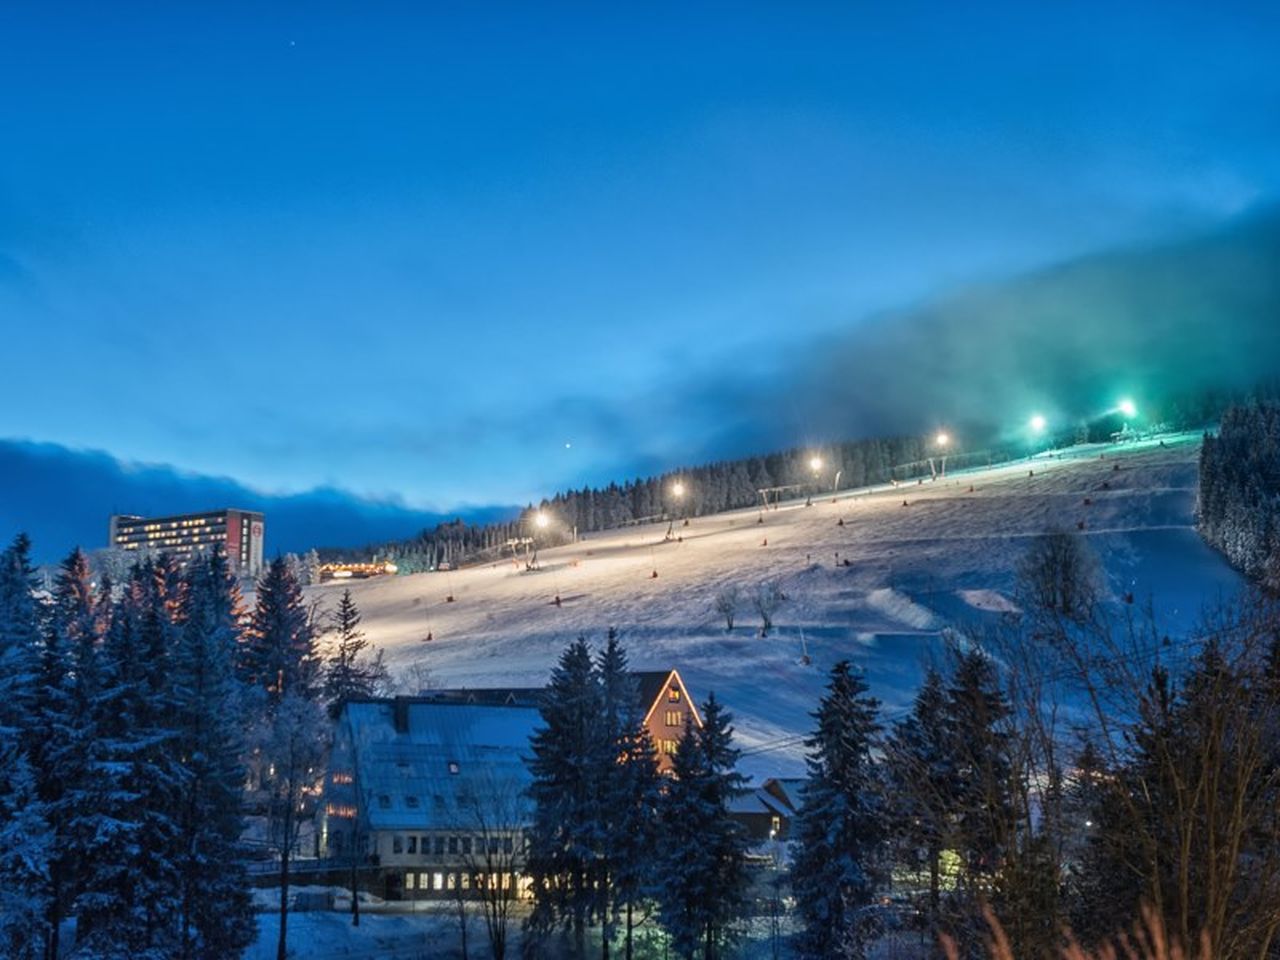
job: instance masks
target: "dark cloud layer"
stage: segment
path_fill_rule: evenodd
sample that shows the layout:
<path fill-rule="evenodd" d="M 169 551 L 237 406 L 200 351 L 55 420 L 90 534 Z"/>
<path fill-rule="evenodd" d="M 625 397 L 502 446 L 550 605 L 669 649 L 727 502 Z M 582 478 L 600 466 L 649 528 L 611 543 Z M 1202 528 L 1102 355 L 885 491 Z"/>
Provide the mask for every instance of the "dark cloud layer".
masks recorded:
<path fill-rule="evenodd" d="M 301 551 L 317 545 L 337 546 L 356 545 L 408 536 L 453 516 L 418 510 L 393 502 L 364 499 L 339 489 L 321 488 L 292 495 L 263 495 L 230 479 L 185 473 L 166 466 L 124 464 L 104 452 L 71 450 L 57 445 L 0 440 L 0 534 L 6 541 L 20 530 L 29 533 L 40 561 L 52 561 L 78 544 L 90 548 L 105 546 L 109 515 L 115 512 L 153 515 L 231 507 L 261 510 L 267 515 L 267 553 Z M 460 513 L 464 518 L 481 522 L 513 514 L 510 507 L 480 507 Z"/>
<path fill-rule="evenodd" d="M 746 381 L 731 374 L 687 388 L 680 404 L 718 427 L 703 454 L 725 455 L 827 439 L 929 431 L 940 425 L 964 426 L 976 433 L 1009 435 L 1023 428 L 1031 412 L 1040 411 L 1062 424 L 1097 415 L 1126 394 L 1153 412 L 1180 396 L 1205 391 L 1243 391 L 1280 377 L 1280 212 L 1270 210 L 1209 235 L 1162 246 L 1099 254 L 1004 282 L 970 288 L 916 308 L 884 314 L 852 326 L 849 332 L 798 345 L 773 376 Z"/>

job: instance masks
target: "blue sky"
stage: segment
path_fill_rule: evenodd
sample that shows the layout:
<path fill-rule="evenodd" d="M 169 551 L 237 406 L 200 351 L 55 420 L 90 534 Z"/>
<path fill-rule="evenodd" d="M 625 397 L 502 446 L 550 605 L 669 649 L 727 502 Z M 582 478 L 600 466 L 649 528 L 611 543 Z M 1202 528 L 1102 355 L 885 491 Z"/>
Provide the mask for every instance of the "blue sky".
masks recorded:
<path fill-rule="evenodd" d="M 873 314 L 1101 249 L 1175 239 L 1273 204 L 1280 188 L 1280 25 L 1274 8 L 1200 4 L 694 4 L 36 4 L 0 6 L 0 395 L 0 439 L 50 443 L 220 477 L 275 494 L 329 486 L 427 509 L 524 502 L 558 489 L 840 430 L 787 371 Z M 739 391 L 770 381 L 787 384 L 777 403 L 758 405 L 759 434 L 734 422 Z"/>

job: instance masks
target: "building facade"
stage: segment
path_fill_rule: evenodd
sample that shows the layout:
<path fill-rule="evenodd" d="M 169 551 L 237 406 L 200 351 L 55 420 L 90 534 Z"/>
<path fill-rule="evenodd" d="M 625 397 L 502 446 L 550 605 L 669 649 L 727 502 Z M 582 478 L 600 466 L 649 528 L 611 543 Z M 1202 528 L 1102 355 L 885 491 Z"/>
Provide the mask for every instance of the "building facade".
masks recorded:
<path fill-rule="evenodd" d="M 524 836 L 533 814 L 528 802 L 530 738 L 542 722 L 538 707 L 544 688 L 485 688 L 426 691 L 420 696 L 347 702 L 338 719 L 317 818 L 317 854 L 335 871 L 348 869 L 360 875 L 361 887 L 387 899 L 449 899 L 510 891 L 511 897 L 527 897 Z M 667 773 L 686 721 L 701 726 L 701 719 L 678 672 L 668 670 L 633 673 L 647 725 L 657 747 L 659 768 Z"/>
<path fill-rule="evenodd" d="M 527 802 L 529 739 L 541 720 L 537 708 L 521 704 L 482 704 L 423 697 L 348 702 L 338 720 L 317 823 L 319 855 L 336 869 L 351 868 L 362 877 L 361 886 L 389 900 L 476 898 L 487 892 L 526 897 L 524 832 L 532 817 Z"/>
<path fill-rule="evenodd" d="M 168 552 L 184 560 L 194 553 L 221 545 L 234 571 L 245 576 L 255 577 L 262 571 L 265 524 L 263 513 L 234 509 L 224 509 L 207 512 L 148 518 L 131 515 L 112 515 L 109 526 L 109 547 L 115 550 Z"/>

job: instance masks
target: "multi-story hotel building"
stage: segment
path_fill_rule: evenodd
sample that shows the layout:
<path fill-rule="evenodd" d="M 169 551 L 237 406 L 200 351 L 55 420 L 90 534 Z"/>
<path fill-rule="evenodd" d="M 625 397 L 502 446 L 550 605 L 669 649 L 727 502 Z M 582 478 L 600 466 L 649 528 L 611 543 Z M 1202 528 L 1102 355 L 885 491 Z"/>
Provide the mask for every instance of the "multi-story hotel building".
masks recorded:
<path fill-rule="evenodd" d="M 197 551 L 219 545 L 223 547 L 233 569 L 239 574 L 256 577 L 262 569 L 263 559 L 264 516 L 260 513 L 234 509 L 225 509 L 209 512 L 150 518 L 128 515 L 114 515 L 110 518 L 109 541 L 110 548 L 126 551 L 142 550 L 171 553 L 182 559 Z"/>

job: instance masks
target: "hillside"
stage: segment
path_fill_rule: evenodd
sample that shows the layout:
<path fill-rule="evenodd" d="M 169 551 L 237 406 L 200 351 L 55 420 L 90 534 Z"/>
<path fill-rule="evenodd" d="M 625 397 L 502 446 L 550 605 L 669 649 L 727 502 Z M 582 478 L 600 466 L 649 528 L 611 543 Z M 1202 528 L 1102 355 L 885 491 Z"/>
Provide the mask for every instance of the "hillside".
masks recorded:
<path fill-rule="evenodd" d="M 865 667 L 873 690 L 891 712 L 906 704 L 943 628 L 980 622 L 1012 607 L 1013 571 L 1027 539 L 1055 524 L 1074 529 L 1079 520 L 1103 561 L 1112 595 L 1153 600 L 1169 633 L 1190 630 L 1202 606 L 1239 586 L 1239 578 L 1193 531 L 1198 435 L 1119 447 L 1090 446 L 990 470 L 953 475 L 935 484 L 843 492 L 838 500 L 787 503 L 763 516 L 755 509 L 697 519 L 677 531 L 684 540 L 664 542 L 665 524 L 593 534 L 579 543 L 541 552 L 542 570 L 529 572 L 510 561 L 460 570 L 350 583 L 371 641 L 385 647 L 393 671 L 421 662 L 437 686 L 541 685 L 565 642 L 580 634 L 601 639 L 609 625 L 618 627 L 636 668 L 676 665 L 699 698 L 714 689 L 736 714 L 745 770 L 757 775 L 797 772 L 803 748 L 798 743 L 831 663 L 846 656 Z M 759 620 L 744 596 L 733 633 L 712 609 L 715 595 L 728 584 L 746 593 L 775 578 L 788 596 L 767 639 L 758 637 Z M 343 584 L 328 584 L 311 589 L 333 603 Z M 802 665 L 802 635 L 813 663 Z"/>

